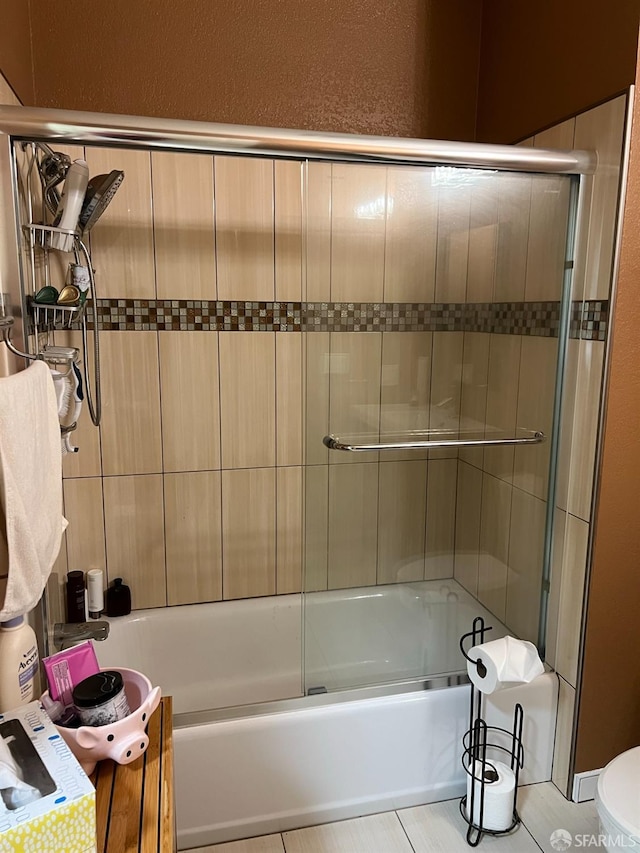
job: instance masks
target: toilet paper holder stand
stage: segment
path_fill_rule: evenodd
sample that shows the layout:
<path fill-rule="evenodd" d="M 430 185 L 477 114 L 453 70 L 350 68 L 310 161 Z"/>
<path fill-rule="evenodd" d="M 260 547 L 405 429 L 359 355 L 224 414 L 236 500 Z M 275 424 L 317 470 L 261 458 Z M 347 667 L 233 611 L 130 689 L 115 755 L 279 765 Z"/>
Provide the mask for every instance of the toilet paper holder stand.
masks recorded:
<path fill-rule="evenodd" d="M 472 777 L 469 804 L 465 795 L 460 801 L 460 811 L 468 827 L 465 839 L 472 848 L 479 844 L 484 834 L 498 836 L 510 834 L 517 829 L 521 821 L 517 811 L 517 797 L 519 773 L 524 764 L 524 752 L 522 737 L 524 712 L 519 702 L 515 705 L 512 731 L 487 724 L 482 715 L 482 693 L 471 683 L 469 727 L 462 738 L 463 747 L 462 764 L 468 776 Z M 511 807 L 512 822 L 505 829 L 488 829 L 484 827 L 486 788 L 499 778 L 494 762 L 488 755 L 496 754 L 512 769 L 515 779 Z M 471 640 L 469 648 L 482 644 L 485 640 L 485 634 L 492 629 L 486 626 L 483 617 L 473 619 L 472 630 L 460 637 L 460 649 L 466 660 L 477 666 L 481 675 L 482 661 L 470 658 L 465 649 L 466 640 Z"/>

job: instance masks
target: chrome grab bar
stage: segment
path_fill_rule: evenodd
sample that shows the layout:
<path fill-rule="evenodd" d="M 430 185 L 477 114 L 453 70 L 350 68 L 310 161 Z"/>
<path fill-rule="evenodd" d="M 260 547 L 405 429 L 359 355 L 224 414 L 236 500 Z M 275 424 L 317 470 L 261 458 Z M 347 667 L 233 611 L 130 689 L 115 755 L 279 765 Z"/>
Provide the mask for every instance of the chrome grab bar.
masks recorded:
<path fill-rule="evenodd" d="M 324 445 L 331 450 L 336 450 L 352 452 L 369 452 L 395 450 L 423 450 L 454 447 L 477 447 L 540 444 L 547 439 L 542 431 L 534 431 L 530 437 L 497 439 L 440 439 L 423 441 L 361 444 L 351 444 L 344 442 L 337 436 L 328 435 L 323 438 Z"/>

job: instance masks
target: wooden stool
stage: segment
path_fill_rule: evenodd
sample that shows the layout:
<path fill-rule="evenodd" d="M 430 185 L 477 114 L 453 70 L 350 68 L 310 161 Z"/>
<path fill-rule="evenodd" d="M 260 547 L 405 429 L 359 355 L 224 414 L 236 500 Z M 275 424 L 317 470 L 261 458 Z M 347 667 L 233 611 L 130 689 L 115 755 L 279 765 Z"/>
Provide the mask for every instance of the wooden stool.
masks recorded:
<path fill-rule="evenodd" d="M 97 851 L 103 853 L 166 853 L 177 850 L 175 824 L 173 787 L 172 716 L 172 697 L 163 697 L 158 707 L 149 720 L 148 727 L 149 744 L 145 753 L 129 765 L 120 765 L 108 759 L 99 762 L 91 778 L 96 790 Z"/>

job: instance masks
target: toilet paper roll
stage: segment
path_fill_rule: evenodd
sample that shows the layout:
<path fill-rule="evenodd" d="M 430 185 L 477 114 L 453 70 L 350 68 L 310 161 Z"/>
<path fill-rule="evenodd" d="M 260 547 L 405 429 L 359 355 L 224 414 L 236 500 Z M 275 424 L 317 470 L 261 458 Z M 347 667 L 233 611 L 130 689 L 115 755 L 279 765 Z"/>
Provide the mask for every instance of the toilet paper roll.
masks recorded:
<path fill-rule="evenodd" d="M 494 761 L 485 764 L 484 797 L 484 805 L 480 822 L 480 815 L 482 776 L 482 762 L 475 761 L 473 767 L 473 775 L 467 773 L 467 790 L 466 809 L 468 819 L 470 813 L 472 798 L 472 785 L 474 789 L 473 800 L 473 812 L 472 823 L 483 830 L 502 831 L 509 829 L 513 821 L 515 781 L 515 775 L 512 769 L 502 762 Z"/>
<path fill-rule="evenodd" d="M 480 692 L 488 694 L 519 684 L 528 683 L 545 671 L 535 646 L 529 642 L 507 636 L 500 639 L 472 647 L 468 653 L 467 669 L 470 680 Z"/>

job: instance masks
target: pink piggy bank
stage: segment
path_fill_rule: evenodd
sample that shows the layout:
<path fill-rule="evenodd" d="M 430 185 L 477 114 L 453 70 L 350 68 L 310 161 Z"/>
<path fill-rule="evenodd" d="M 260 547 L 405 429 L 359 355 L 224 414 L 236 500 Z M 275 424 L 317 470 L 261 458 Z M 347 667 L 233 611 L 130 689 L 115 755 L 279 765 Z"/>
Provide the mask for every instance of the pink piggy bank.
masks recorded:
<path fill-rule="evenodd" d="M 145 752 L 149 741 L 145 729 L 151 716 L 160 702 L 161 692 L 159 687 L 152 688 L 149 679 L 141 673 L 134 670 L 115 667 L 109 667 L 110 671 L 116 669 L 122 676 L 130 714 L 117 722 L 101 726 L 82 726 L 75 728 L 55 727 L 88 775 L 93 772 L 98 760 L 109 758 L 120 764 L 128 764 Z"/>

